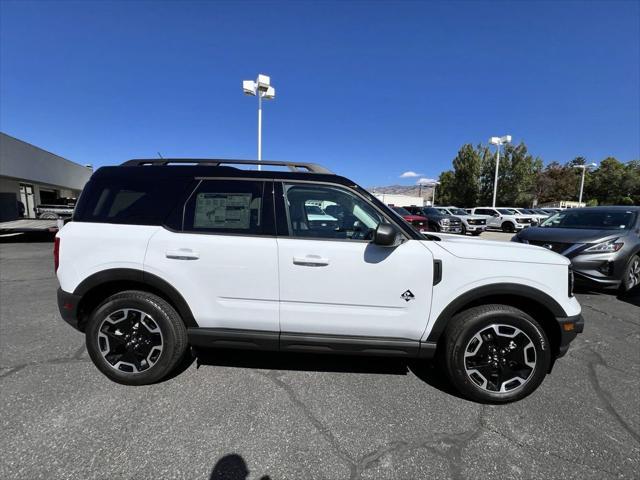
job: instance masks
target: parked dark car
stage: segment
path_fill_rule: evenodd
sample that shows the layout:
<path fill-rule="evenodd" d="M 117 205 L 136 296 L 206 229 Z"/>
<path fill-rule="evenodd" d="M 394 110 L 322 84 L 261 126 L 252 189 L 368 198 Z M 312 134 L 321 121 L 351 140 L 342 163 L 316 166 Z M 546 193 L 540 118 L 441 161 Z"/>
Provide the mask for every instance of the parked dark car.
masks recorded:
<path fill-rule="evenodd" d="M 565 256 L 570 259 L 576 279 L 606 287 L 619 287 L 625 291 L 640 285 L 640 207 L 612 206 L 569 209 L 557 213 L 545 221 L 538 227 L 531 227 L 519 232 L 513 237 L 512 241 L 540 246 L 552 250 Z"/>
<path fill-rule="evenodd" d="M 462 221 L 457 217 L 450 215 L 441 213 L 437 208 L 431 207 L 408 206 L 404 208 L 413 214 L 428 217 L 429 229 L 432 231 L 446 233 L 462 233 Z"/>

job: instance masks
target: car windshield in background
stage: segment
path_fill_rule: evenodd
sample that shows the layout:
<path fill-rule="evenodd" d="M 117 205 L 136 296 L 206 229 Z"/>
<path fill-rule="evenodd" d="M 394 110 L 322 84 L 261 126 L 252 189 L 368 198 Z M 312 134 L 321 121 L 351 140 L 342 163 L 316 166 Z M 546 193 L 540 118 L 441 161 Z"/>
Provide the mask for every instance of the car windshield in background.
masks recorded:
<path fill-rule="evenodd" d="M 402 216 L 408 216 L 412 214 L 409 211 L 402 207 L 398 207 L 395 206 L 391 207 L 395 212 Z"/>
<path fill-rule="evenodd" d="M 458 208 L 452 208 L 454 209 L 450 209 L 450 210 L 453 215 L 467 215 L 467 213 L 465 210 Z"/>
<path fill-rule="evenodd" d="M 636 216 L 635 211 L 615 210 L 603 210 L 583 211 L 577 210 L 569 210 L 558 213 L 552 216 L 541 224 L 542 227 L 567 228 L 580 229 L 607 230 L 625 230 L 630 228 L 634 223 Z"/>
<path fill-rule="evenodd" d="M 423 208 L 423 213 L 427 215 L 438 215 L 445 214 L 445 215 L 448 213 L 442 212 L 441 213 L 438 209 L 431 207 L 426 207 L 428 208 Z"/>
<path fill-rule="evenodd" d="M 445 215 L 449 215 L 449 211 L 447 209 L 443 208 L 436 208 L 437 211 L 441 214 Z"/>
<path fill-rule="evenodd" d="M 497 209 L 500 214 L 505 215 L 518 215 L 518 211 L 517 213 L 516 211 L 511 209 L 507 209 L 503 208 L 504 209 Z"/>

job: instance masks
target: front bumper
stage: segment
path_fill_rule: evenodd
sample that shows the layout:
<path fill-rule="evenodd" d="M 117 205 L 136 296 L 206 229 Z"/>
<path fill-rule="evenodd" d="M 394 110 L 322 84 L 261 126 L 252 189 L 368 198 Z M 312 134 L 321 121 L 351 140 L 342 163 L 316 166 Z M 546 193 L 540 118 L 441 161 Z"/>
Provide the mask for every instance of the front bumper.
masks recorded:
<path fill-rule="evenodd" d="M 469 232 L 481 232 L 485 230 L 486 230 L 486 225 L 472 225 L 470 224 L 466 226 L 465 227 L 468 233 Z"/>
<path fill-rule="evenodd" d="M 559 324 L 561 333 L 560 338 L 560 342 L 556 358 L 560 358 L 566 354 L 572 341 L 576 338 L 577 334 L 584 332 L 584 319 L 581 314 L 573 316 L 556 318 Z"/>
<path fill-rule="evenodd" d="M 63 319 L 70 325 L 77 330 L 81 331 L 79 325 L 78 306 L 82 297 L 66 292 L 58 287 L 57 294 L 57 301 L 60 314 Z"/>
<path fill-rule="evenodd" d="M 621 282 L 626 265 L 626 257 L 618 252 L 614 253 L 596 254 L 579 254 L 570 258 L 572 264 L 572 268 L 576 276 L 576 280 L 584 283 L 588 283 L 605 287 L 619 287 Z"/>
<path fill-rule="evenodd" d="M 462 226 L 460 225 L 439 225 L 441 233 L 461 233 L 462 231 Z"/>

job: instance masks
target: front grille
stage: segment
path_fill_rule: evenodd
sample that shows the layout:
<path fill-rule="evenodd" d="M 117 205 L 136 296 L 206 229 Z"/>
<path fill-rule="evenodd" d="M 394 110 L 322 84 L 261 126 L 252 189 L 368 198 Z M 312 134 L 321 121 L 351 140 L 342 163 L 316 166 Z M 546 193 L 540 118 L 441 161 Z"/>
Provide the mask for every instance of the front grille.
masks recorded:
<path fill-rule="evenodd" d="M 517 221 L 519 223 L 531 223 L 532 221 L 532 219 L 528 218 L 521 218 L 523 219 L 518 218 Z"/>
<path fill-rule="evenodd" d="M 557 253 L 561 253 L 565 251 L 574 244 L 568 243 L 556 242 L 534 241 L 529 240 L 529 244 L 543 247 L 553 251 Z"/>
<path fill-rule="evenodd" d="M 485 219 L 469 219 L 468 222 L 471 225 L 485 225 L 486 221 Z"/>
<path fill-rule="evenodd" d="M 450 225 L 455 226 L 459 226 L 461 225 L 461 221 L 458 219 L 451 219 L 450 221 Z"/>

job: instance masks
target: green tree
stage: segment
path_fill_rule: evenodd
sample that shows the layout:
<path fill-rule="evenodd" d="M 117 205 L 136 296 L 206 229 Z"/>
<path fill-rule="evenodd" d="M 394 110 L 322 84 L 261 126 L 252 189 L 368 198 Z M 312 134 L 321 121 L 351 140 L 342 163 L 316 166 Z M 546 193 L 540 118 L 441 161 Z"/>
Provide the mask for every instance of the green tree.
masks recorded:
<path fill-rule="evenodd" d="M 530 206 L 536 197 L 538 184 L 538 176 L 543 166 L 542 160 L 529 154 L 526 145 L 522 142 L 517 145 L 506 145 L 503 149 L 500 156 L 498 187 L 496 201 L 497 206 Z M 495 169 L 495 154 L 489 155 L 488 149 L 484 152 L 481 171 L 480 190 L 480 204 L 492 204 Z"/>
<path fill-rule="evenodd" d="M 480 192 L 480 177 L 482 162 L 482 152 L 481 147 L 475 148 L 470 144 L 466 144 L 461 147 L 453 161 L 454 174 L 453 181 L 453 186 L 451 194 L 452 203 L 456 205 L 471 206 L 477 203 Z"/>
<path fill-rule="evenodd" d="M 438 180 L 440 184 L 437 189 L 436 194 L 436 204 L 441 205 L 449 205 L 454 204 L 453 200 L 455 196 L 455 176 L 453 171 L 449 170 L 441 173 Z"/>
<path fill-rule="evenodd" d="M 621 203 L 623 197 L 629 196 L 634 188 L 626 177 L 628 173 L 633 174 L 633 166 L 630 168 L 612 157 L 606 157 L 600 164 L 598 168 L 586 174 L 585 183 L 585 189 L 586 197 L 590 199 L 593 198 L 597 199 L 600 205 L 609 205 Z"/>

